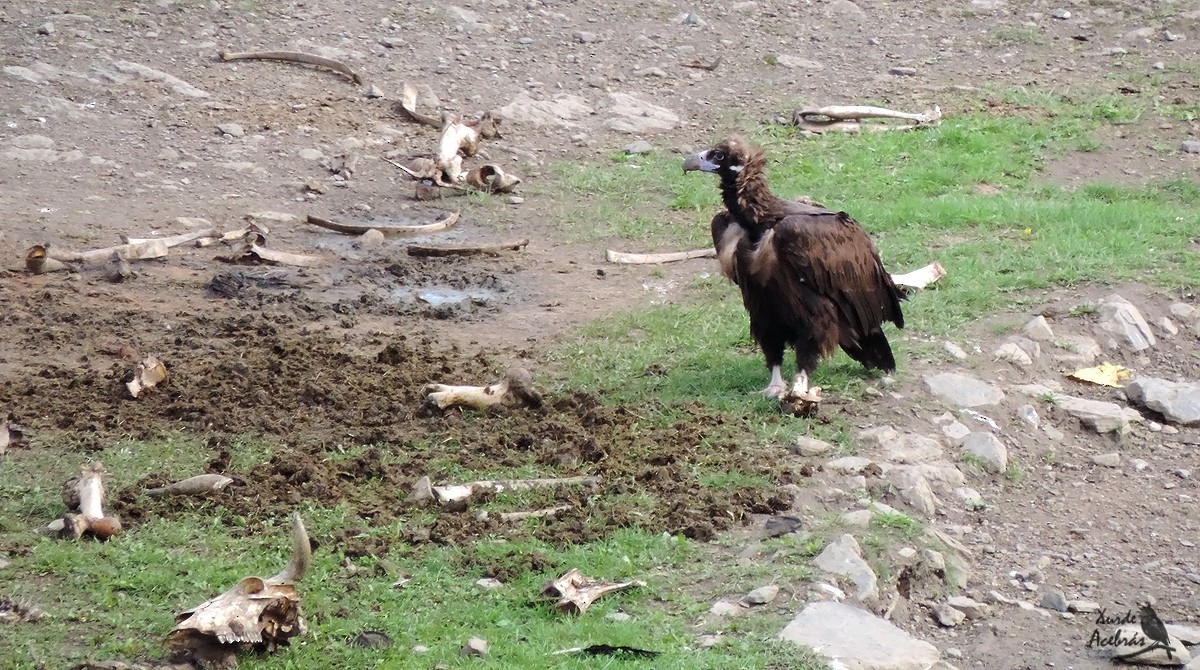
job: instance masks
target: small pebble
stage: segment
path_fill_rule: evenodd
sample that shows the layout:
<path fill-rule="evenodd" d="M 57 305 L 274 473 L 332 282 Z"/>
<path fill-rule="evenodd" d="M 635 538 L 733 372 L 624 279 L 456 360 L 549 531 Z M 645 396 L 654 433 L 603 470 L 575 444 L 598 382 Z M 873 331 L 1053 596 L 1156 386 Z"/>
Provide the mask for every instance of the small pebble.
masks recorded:
<path fill-rule="evenodd" d="M 1187 140 L 1181 143 L 1180 148 L 1184 153 L 1195 154 L 1200 154 L 1200 141 L 1192 140 Z"/>
<path fill-rule="evenodd" d="M 510 205 L 517 205 L 521 204 L 526 200 L 522 197 L 518 196 L 510 196 L 507 201 Z"/>
<path fill-rule="evenodd" d="M 1061 9 L 1052 12 L 1051 16 L 1056 19 L 1061 20 L 1065 20 L 1070 19 L 1072 15 L 1070 11 Z"/>
<path fill-rule="evenodd" d="M 653 149 L 652 145 L 648 142 L 644 140 L 638 140 L 631 143 L 625 147 L 625 153 L 629 155 L 642 155 L 651 153 Z"/>
<path fill-rule="evenodd" d="M 240 124 L 234 123 L 222 123 L 217 126 L 218 130 L 222 133 L 236 138 L 245 136 L 245 131 Z"/>
<path fill-rule="evenodd" d="M 416 645 L 411 648 L 412 653 L 417 654 L 424 654 L 429 652 L 429 648 L 423 645 Z"/>
<path fill-rule="evenodd" d="M 483 638 L 474 637 L 469 639 L 465 645 L 460 650 L 460 655 L 469 657 L 472 656 L 479 657 L 486 656 L 489 651 L 489 643 Z"/>
<path fill-rule="evenodd" d="M 37 28 L 37 33 L 41 35 L 51 35 L 55 33 L 55 27 L 53 23 L 47 22 Z"/>
<path fill-rule="evenodd" d="M 518 43 L 522 45 L 528 45 L 533 43 L 533 38 L 529 37 L 522 37 L 518 39 Z"/>
<path fill-rule="evenodd" d="M 606 616 L 606 618 L 615 621 L 621 622 L 628 621 L 632 619 L 631 615 L 621 611 L 615 611 L 609 612 Z"/>
<path fill-rule="evenodd" d="M 897 76 L 917 76 L 918 71 L 915 67 L 901 66 L 896 66 L 889 69 L 888 73 Z"/>
<path fill-rule="evenodd" d="M 596 33 L 585 31 L 576 31 L 573 36 L 577 42 L 586 44 L 596 42 L 598 38 Z"/>

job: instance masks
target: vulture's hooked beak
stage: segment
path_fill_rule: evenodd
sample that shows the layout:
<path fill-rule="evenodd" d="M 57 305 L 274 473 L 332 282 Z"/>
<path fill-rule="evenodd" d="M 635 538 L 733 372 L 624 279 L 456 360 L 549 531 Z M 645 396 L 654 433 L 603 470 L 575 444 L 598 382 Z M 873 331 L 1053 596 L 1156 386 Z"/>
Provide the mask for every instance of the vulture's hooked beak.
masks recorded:
<path fill-rule="evenodd" d="M 703 151 L 687 157 L 682 166 L 684 173 L 691 171 L 716 172 L 720 166 L 708 160 L 708 151 Z"/>

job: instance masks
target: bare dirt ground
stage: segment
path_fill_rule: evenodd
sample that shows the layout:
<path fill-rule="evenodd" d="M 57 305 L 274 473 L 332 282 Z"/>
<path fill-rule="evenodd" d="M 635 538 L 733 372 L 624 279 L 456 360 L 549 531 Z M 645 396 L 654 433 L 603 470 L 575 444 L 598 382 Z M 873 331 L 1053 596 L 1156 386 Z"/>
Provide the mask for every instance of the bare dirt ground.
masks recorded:
<path fill-rule="evenodd" d="M 492 2 L 488 3 L 178 2 L 155 3 L 11 2 L 0 8 L 0 207 L 0 256 L 10 270 L 0 275 L 0 408 L 35 434 L 72 434 L 83 452 L 115 437 L 181 429 L 210 435 L 211 472 L 228 471 L 227 439 L 249 432 L 287 441 L 287 452 L 254 471 L 235 472 L 237 494 L 204 503 L 234 515 L 281 515 L 302 499 L 358 505 L 364 520 L 396 514 L 416 473 L 427 474 L 421 454 L 384 468 L 376 451 L 333 464 L 322 456 L 330 443 L 368 444 L 452 437 L 464 445 L 461 464 L 554 465 L 568 475 L 582 466 L 607 477 L 609 494 L 634 485 L 675 502 L 661 518 L 620 507 L 558 519 L 546 536 L 581 541 L 630 523 L 707 540 L 743 521 L 789 508 L 782 495 L 678 490 L 674 472 L 713 455 L 787 485 L 812 476 L 820 461 L 746 451 L 741 445 L 699 445 L 713 418 L 702 411 L 670 428 L 634 431 L 637 415 L 601 405 L 583 389 L 554 398 L 540 413 L 497 413 L 498 431 L 422 412 L 417 391 L 426 381 L 487 381 L 513 362 L 530 361 L 574 326 L 619 308 L 648 304 L 647 269 L 602 267 L 604 243 L 573 244 L 555 224 L 564 207 L 548 184 L 559 161 L 597 161 L 642 136 L 660 151 L 700 146 L 719 134 L 788 114 L 798 105 L 873 101 L 918 111 L 967 86 L 1109 92 L 1156 75 L 1167 101 L 1200 97 L 1196 71 L 1155 65 L 1197 62 L 1198 8 L 1187 2 L 789 2 L 766 0 L 694 8 L 671 2 Z M 1200 619 L 1196 481 L 1176 472 L 1196 465 L 1197 430 L 1167 435 L 1139 426 L 1123 437 L 1097 436 L 1043 405 L 1038 408 L 1066 437 L 1023 430 L 1015 408 L 1034 399 L 1012 397 L 994 415 L 1027 468 L 1019 481 L 996 477 L 972 481 L 989 505 L 979 512 L 947 505 L 936 521 L 966 545 L 973 565 L 969 594 L 1015 593 L 1008 574 L 1050 557 L 1044 580 L 1069 595 L 1123 610 L 1151 591 L 1166 619 Z M 506 119 L 503 138 L 484 145 L 484 155 L 524 177 L 523 202 L 460 200 L 413 202 L 411 183 L 380 157 L 428 154 L 437 131 L 406 122 L 392 107 L 404 81 L 428 85 L 448 111 L 496 110 L 523 96 L 546 101 L 570 94 L 593 111 L 556 125 Z M 201 217 L 224 231 L 239 228 L 247 214 L 285 212 L 297 220 L 270 220 L 270 246 L 322 257 L 317 268 L 226 265 L 212 259 L 226 250 L 181 248 L 164 261 L 137 263 L 138 277 L 114 285 L 104 265 L 34 277 L 21 269 L 24 250 L 35 243 L 83 250 L 117 243 L 119 237 L 182 234 Z M 892 619 L 918 636 L 963 652 L 956 664 L 991 668 L 1102 667 L 1086 643 L 1090 622 L 1000 605 L 990 617 L 945 630 L 929 619 L 928 602 L 915 599 Z M 1175 151 L 1180 141 L 1199 132 L 1193 123 L 1153 117 L 1119 128 L 1100 152 L 1068 156 L 1046 167 L 1043 178 L 1068 185 L 1196 173 L 1196 161 Z M 348 221 L 428 223 L 454 208 L 464 220 L 436 244 L 531 238 L 524 253 L 460 260 L 409 258 L 403 240 L 371 246 L 302 223 L 307 213 Z M 937 432 L 931 419 L 944 411 L 923 392 L 921 374 L 962 364 L 920 359 L 876 402 L 829 406 L 863 427 L 891 425 L 904 432 Z M 1094 323 L 1069 308 L 1118 290 L 1155 319 L 1191 296 L 1129 286 L 1045 295 L 1056 329 L 1093 335 Z M 301 49 L 341 59 L 364 77 L 362 86 L 334 73 L 272 62 L 218 63 L 216 53 L 258 49 Z M 1196 339 L 1186 333 L 1145 357 L 1109 355 L 1147 374 L 1197 379 Z M 997 338 L 986 322 L 959 340 L 984 352 L 972 373 L 1014 385 L 1057 375 L 1053 362 L 1028 370 L 988 359 Z M 664 129 L 631 134 L 609 128 L 613 93 L 635 95 L 677 115 Z M 174 381 L 137 404 L 120 400 L 118 381 L 143 352 L 168 360 Z M 414 529 L 406 541 L 454 542 L 488 532 L 487 524 L 468 516 Z M 118 508 L 136 526 L 139 514 L 170 515 L 177 503 L 148 503 L 135 493 L 152 480 L 117 492 Z M 1091 454 L 1115 451 L 1148 462 L 1145 471 L 1095 466 Z M 335 181 L 325 162 L 345 152 L 363 156 L 349 181 Z M 665 267 L 664 285 L 712 270 L 705 260 Z M 798 510 L 811 518 L 847 507 L 834 496 Z M 721 58 L 714 72 L 682 67 Z M 218 131 L 227 122 L 241 125 L 242 134 Z M 138 64 L 179 78 L 165 82 Z M 347 553 L 384 549 L 346 544 Z"/>

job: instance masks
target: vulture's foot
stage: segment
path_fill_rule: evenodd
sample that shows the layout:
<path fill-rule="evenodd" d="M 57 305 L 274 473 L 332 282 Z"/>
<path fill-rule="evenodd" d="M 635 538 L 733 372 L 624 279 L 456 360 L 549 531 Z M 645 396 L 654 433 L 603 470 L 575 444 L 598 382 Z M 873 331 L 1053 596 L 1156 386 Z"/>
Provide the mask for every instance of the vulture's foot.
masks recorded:
<path fill-rule="evenodd" d="M 782 376 L 780 367 L 776 366 L 770 368 L 771 374 L 771 378 L 767 387 L 762 390 L 762 394 L 771 398 L 778 399 L 782 398 L 788 389 L 786 384 Z"/>

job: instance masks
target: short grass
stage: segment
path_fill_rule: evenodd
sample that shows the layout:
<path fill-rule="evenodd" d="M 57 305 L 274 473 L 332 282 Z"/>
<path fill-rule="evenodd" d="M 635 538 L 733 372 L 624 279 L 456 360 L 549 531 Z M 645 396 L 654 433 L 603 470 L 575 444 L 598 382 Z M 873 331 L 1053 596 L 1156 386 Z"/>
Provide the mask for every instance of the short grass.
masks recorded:
<path fill-rule="evenodd" d="M 1144 184 L 1093 184 L 1072 190 L 1035 179 L 1047 160 L 1073 152 L 1098 150 L 1104 127 L 1152 120 L 1155 111 L 1145 99 L 1017 90 L 958 101 L 939 127 L 919 131 L 800 137 L 787 127 L 759 128 L 748 133 L 767 150 L 772 190 L 785 197 L 808 195 L 832 208 L 847 210 L 871 232 L 889 269 L 904 272 L 936 259 L 948 269 L 948 277 L 904 304 L 908 332 L 936 337 L 949 335 L 981 317 L 1034 300 L 1038 290 L 1096 282 L 1140 281 L 1170 289 L 1200 286 L 1200 258 L 1190 242 L 1200 228 L 1200 185 L 1189 179 L 1159 180 Z M 601 389 L 617 403 L 652 394 L 667 403 L 697 400 L 724 410 L 740 408 L 754 416 L 769 411 L 769 404 L 748 398 L 750 391 L 765 384 L 766 374 L 753 344 L 736 288 L 713 275 L 697 279 L 669 304 L 622 314 L 591 325 L 559 351 L 568 384 Z M 604 165 L 559 167 L 561 187 L 578 198 L 577 215 L 562 218 L 565 234 L 637 250 L 710 246 L 707 222 L 721 204 L 713 176 L 681 173 L 681 156 L 636 157 L 615 157 Z M 852 395 L 870 379 L 841 355 L 818 371 L 815 382 L 841 395 Z M 905 340 L 894 340 L 904 357 Z"/>
<path fill-rule="evenodd" d="M 778 612 L 739 620 L 725 632 L 725 642 L 711 649 L 697 648 L 696 637 L 707 629 L 693 626 L 709 608 L 712 591 L 734 599 L 773 578 L 804 579 L 811 573 L 801 560 L 775 569 L 745 570 L 683 538 L 621 530 L 603 542 L 560 548 L 532 541 L 485 540 L 464 546 L 410 547 L 399 545 L 387 556 L 350 558 L 328 548 L 316 552 L 312 569 L 299 586 L 311 632 L 271 655 L 242 657 L 241 668 L 311 669 L 463 667 L 459 649 L 472 636 L 489 641 L 492 653 L 469 664 L 479 668 L 572 668 L 615 667 L 621 660 L 552 654 L 559 649 L 597 644 L 624 645 L 662 652 L 653 662 L 655 668 L 791 668 L 815 670 L 825 667 L 808 652 L 774 640 L 784 621 Z M 39 482 L 65 480 L 77 466 L 74 459 L 56 458 L 65 445 L 43 444 L 39 453 L 23 452 L 0 461 L 0 517 L 5 547 L 25 547 L 0 574 L 0 596 L 37 604 L 50 616 L 38 622 L 0 625 L 0 667 L 17 670 L 69 666 L 86 660 L 141 659 L 162 657 L 161 639 L 174 627 L 173 616 L 230 587 L 243 576 L 275 574 L 288 558 L 287 520 L 256 527 L 230 526 L 201 512 L 149 521 L 108 543 L 60 541 L 39 536 L 32 530 L 63 512 L 58 487 L 42 487 Z M 197 465 L 189 439 L 165 437 L 162 441 L 120 443 L 93 455 L 109 467 L 111 488 L 121 488 L 152 472 L 193 473 Z M 544 582 L 572 566 L 601 579 L 646 581 L 646 587 L 602 598 L 579 618 L 560 614 L 538 595 Z M 300 506 L 311 535 L 320 542 L 355 521 L 356 509 Z M 512 566 L 515 577 L 493 591 L 475 585 L 487 566 Z M 348 643 L 358 632 L 383 631 L 395 641 L 389 649 L 361 649 Z M 252 458 L 270 447 L 246 438 L 236 448 L 235 458 Z M 530 555 L 539 555 L 544 571 L 522 569 Z M 703 579 L 718 585 L 702 591 L 694 586 Z M 410 578 L 400 589 L 392 586 L 402 574 Z M 606 615 L 621 610 L 629 619 L 615 620 Z M 423 654 L 412 652 L 417 644 L 429 649 Z"/>

